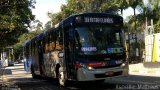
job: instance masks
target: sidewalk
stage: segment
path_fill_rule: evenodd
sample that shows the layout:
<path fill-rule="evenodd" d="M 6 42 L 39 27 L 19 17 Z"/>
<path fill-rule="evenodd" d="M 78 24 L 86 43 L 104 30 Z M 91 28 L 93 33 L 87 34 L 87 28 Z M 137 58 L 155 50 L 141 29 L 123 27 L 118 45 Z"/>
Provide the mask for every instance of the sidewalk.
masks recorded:
<path fill-rule="evenodd" d="M 13 86 L 16 86 L 11 84 L 8 82 L 8 80 L 5 75 L 12 75 L 12 71 L 9 69 L 6 68 L 8 67 L 1 67 L 0 70 L 0 90 L 9 90 L 13 89 Z M 19 90 L 17 89 L 15 88 L 15 90 Z"/>
<path fill-rule="evenodd" d="M 12 73 L 11 69 L 7 69 L 6 67 L 2 67 L 4 68 L 0 68 L 0 83 L 3 83 L 7 81 L 6 75 L 12 75 Z"/>
<path fill-rule="evenodd" d="M 18 64 L 13 65 L 15 66 L 10 66 L 5 68 L 5 73 L 4 74 L 6 79 L 10 80 L 14 79 L 25 78 L 31 78 L 31 74 L 28 72 L 24 71 L 24 64 L 22 63 Z"/>
<path fill-rule="evenodd" d="M 156 77 L 160 77 L 160 63 L 156 62 L 157 63 L 145 63 L 131 64 L 129 66 L 129 74 L 132 75 L 148 76 Z"/>
<path fill-rule="evenodd" d="M 17 80 L 17 79 L 26 78 L 31 78 L 31 74 L 24 71 L 24 67 L 23 63 L 19 63 L 21 64 L 15 64 L 14 66 L 10 66 L 0 69 L 0 90 L 3 88 L 3 90 L 19 90 L 18 86 L 16 85 L 15 84 Z"/>

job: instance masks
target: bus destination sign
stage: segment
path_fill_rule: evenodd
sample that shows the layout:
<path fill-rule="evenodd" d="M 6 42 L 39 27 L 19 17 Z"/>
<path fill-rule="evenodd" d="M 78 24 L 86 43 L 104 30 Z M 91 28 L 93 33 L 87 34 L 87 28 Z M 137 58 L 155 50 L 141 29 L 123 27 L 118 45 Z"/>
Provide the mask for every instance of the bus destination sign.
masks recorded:
<path fill-rule="evenodd" d="M 89 23 L 111 23 L 109 24 L 114 23 L 113 18 L 105 18 L 91 17 L 85 17 L 84 20 L 84 22 Z"/>

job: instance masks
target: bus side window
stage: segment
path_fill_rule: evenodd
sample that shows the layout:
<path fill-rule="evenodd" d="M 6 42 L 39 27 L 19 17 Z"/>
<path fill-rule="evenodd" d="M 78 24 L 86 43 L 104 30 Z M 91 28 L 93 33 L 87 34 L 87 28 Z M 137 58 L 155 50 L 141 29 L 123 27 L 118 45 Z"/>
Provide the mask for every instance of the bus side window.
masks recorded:
<path fill-rule="evenodd" d="M 45 53 L 48 53 L 48 36 L 47 34 L 44 38 L 44 42 L 45 42 L 44 46 L 45 48 L 44 49 Z"/>
<path fill-rule="evenodd" d="M 52 31 L 50 34 L 50 38 L 49 45 L 50 51 L 54 51 L 56 47 L 56 31 Z"/>
<path fill-rule="evenodd" d="M 34 53 L 34 43 L 32 41 L 31 45 L 32 43 L 31 48 L 31 54 L 33 57 Z"/>
<path fill-rule="evenodd" d="M 69 28 L 68 32 L 67 30 L 68 36 L 67 38 L 70 40 L 73 40 L 74 39 L 74 35 L 72 27 L 70 30 Z"/>
<path fill-rule="evenodd" d="M 31 44 L 29 44 L 29 56 L 31 56 Z"/>
<path fill-rule="evenodd" d="M 59 33 L 59 44 L 62 45 L 63 45 L 63 34 L 61 30 Z"/>
<path fill-rule="evenodd" d="M 42 52 L 45 53 L 45 39 L 43 37 L 41 44 L 42 42 Z"/>
<path fill-rule="evenodd" d="M 40 45 L 39 49 L 40 49 L 42 53 L 43 51 L 43 44 L 42 39 L 39 43 Z"/>
<path fill-rule="evenodd" d="M 36 41 L 32 43 L 34 44 L 33 47 L 33 55 L 35 55 L 36 49 Z"/>
<path fill-rule="evenodd" d="M 56 49 L 58 50 L 62 50 L 63 48 L 63 35 L 62 31 L 56 31 Z"/>
<path fill-rule="evenodd" d="M 53 31 L 51 37 L 51 42 L 53 50 L 55 50 L 56 46 L 56 33 L 57 32 Z"/>
<path fill-rule="evenodd" d="M 48 34 L 47 37 L 47 42 L 46 40 L 47 44 L 47 54 L 50 50 L 50 34 Z"/>
<path fill-rule="evenodd" d="M 52 34 L 48 34 L 48 50 L 49 52 L 52 51 L 51 44 L 51 40 L 50 35 Z"/>
<path fill-rule="evenodd" d="M 36 55 L 38 51 L 39 45 L 38 46 L 38 41 L 35 41 L 35 45 L 34 49 L 35 47 L 34 54 L 35 55 Z"/>

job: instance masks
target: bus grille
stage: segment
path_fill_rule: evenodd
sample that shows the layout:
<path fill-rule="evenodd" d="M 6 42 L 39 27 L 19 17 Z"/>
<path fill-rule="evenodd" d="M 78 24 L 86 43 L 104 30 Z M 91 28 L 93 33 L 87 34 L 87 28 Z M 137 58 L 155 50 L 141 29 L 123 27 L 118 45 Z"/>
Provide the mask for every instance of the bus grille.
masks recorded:
<path fill-rule="evenodd" d="M 115 76 L 122 75 L 122 71 L 118 71 L 120 72 L 114 72 L 114 74 L 112 76 L 108 75 L 104 74 L 106 73 L 100 74 L 95 74 L 95 77 L 98 78 L 100 78 L 111 77 Z"/>

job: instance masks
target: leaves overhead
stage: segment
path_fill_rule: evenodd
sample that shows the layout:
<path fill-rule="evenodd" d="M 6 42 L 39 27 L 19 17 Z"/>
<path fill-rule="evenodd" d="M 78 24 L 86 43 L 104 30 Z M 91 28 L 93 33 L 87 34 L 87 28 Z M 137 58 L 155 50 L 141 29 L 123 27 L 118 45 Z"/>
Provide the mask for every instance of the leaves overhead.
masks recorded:
<path fill-rule="evenodd" d="M 66 0 L 66 4 L 65 4 L 61 6 L 61 11 L 57 13 L 51 13 L 50 11 L 49 15 L 51 19 L 53 25 L 57 24 L 58 23 L 65 18 L 73 14 L 88 12 L 101 12 L 118 13 L 122 15 L 123 15 L 123 10 L 127 9 L 129 7 L 133 8 L 133 12 L 137 10 L 139 11 L 139 14 L 136 14 L 136 18 L 134 15 L 129 16 L 126 20 L 128 25 L 131 30 L 131 31 L 135 31 L 135 25 L 136 23 L 136 27 L 137 31 L 141 31 L 140 32 L 144 30 L 144 26 L 146 22 L 146 16 L 148 20 L 149 23 L 152 18 L 154 22 L 154 28 L 155 32 L 159 32 L 160 31 L 159 26 L 160 28 L 160 18 L 159 20 L 160 14 L 160 1 L 158 0 L 148 0 L 147 6 L 146 4 L 145 6 L 146 1 L 142 0 Z"/>
<path fill-rule="evenodd" d="M 33 20 L 34 20 L 34 16 L 32 15 L 31 8 L 34 8 L 34 5 L 35 1 L 33 0 L 0 0 L 0 38 L 1 42 L 0 43 L 0 47 L 4 47 L 5 45 L 9 46 L 7 45 L 12 45 L 16 42 L 18 37 L 22 34 L 26 32 L 27 32 L 27 28 L 29 27 L 29 23 Z"/>
<path fill-rule="evenodd" d="M 49 13 L 48 16 L 50 17 L 53 24 L 54 25 L 56 24 L 65 18 L 73 14 L 88 12 L 101 12 L 114 13 L 118 13 L 120 10 L 121 14 L 123 14 L 123 10 L 128 8 L 129 7 L 133 5 L 136 0 L 66 0 L 67 2 L 66 4 L 61 6 L 61 11 L 57 13 Z M 141 1 L 143 0 L 139 0 L 139 2 Z"/>

